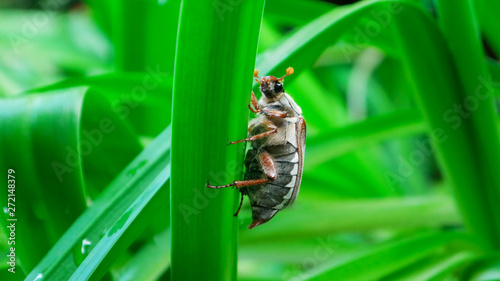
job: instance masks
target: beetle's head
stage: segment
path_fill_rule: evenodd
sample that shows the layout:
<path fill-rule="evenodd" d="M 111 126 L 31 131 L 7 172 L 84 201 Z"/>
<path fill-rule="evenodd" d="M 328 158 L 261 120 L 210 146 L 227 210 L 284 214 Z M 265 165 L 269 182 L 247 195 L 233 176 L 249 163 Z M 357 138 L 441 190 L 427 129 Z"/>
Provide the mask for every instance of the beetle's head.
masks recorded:
<path fill-rule="evenodd" d="M 255 80 L 260 84 L 260 90 L 267 98 L 271 100 L 275 100 L 279 99 L 284 92 L 283 83 L 284 77 L 293 74 L 294 70 L 292 67 L 288 67 L 285 75 L 277 79 L 275 76 L 264 76 L 260 78 L 256 69 L 254 72 L 254 77 L 259 78 Z"/>

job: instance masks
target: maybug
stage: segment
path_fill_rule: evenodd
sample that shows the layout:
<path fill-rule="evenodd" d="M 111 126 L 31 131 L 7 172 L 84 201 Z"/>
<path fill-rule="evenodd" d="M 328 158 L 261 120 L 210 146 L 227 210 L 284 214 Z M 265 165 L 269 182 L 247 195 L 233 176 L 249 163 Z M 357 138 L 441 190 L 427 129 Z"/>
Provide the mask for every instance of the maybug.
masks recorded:
<path fill-rule="evenodd" d="M 254 76 L 259 84 L 262 97 L 258 102 L 254 93 L 251 94 L 251 104 L 247 106 L 257 116 L 249 122 L 248 138 L 228 143 L 233 144 L 243 142 L 250 142 L 251 146 L 246 155 L 246 173 L 243 181 L 234 181 L 230 184 L 219 186 L 212 186 L 207 182 L 207 187 L 214 189 L 230 187 L 237 187 L 241 193 L 241 200 L 237 211 L 234 216 L 238 214 L 241 208 L 244 194 L 249 197 L 251 205 L 253 221 L 249 227 L 250 229 L 269 221 L 278 212 L 294 202 L 299 192 L 303 168 L 306 132 L 306 126 L 301 109 L 289 94 L 284 91 L 283 86 L 284 77 L 290 75 L 295 71 L 289 66 L 285 75 L 279 78 L 271 76 L 258 77 L 258 71 L 254 70 Z"/>

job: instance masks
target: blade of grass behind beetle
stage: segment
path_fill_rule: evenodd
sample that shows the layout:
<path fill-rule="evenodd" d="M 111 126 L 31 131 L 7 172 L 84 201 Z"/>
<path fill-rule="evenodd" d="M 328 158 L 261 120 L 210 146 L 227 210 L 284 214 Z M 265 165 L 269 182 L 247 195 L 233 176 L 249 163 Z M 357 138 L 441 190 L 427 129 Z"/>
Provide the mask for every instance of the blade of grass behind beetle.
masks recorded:
<path fill-rule="evenodd" d="M 227 146 L 228 140 L 245 139 L 248 122 L 248 110 L 247 105 L 249 100 L 258 40 L 264 5 L 264 0 L 250 0 L 240 1 L 229 9 L 225 9 L 225 2 L 203 0 L 182 2 L 175 64 L 172 125 L 173 136 L 172 145 L 171 215 L 172 247 L 172 280 L 236 280 L 236 219 L 232 216 L 238 206 L 236 202 L 237 194 L 234 190 L 210 190 L 205 186 L 208 180 L 213 185 L 227 184 L 242 177 L 243 151 L 242 145 Z"/>

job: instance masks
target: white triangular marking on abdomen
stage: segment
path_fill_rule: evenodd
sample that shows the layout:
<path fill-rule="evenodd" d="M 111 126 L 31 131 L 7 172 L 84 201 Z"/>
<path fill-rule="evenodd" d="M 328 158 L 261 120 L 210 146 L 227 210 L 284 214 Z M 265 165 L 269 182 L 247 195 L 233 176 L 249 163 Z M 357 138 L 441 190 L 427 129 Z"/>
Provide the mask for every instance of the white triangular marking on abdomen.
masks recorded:
<path fill-rule="evenodd" d="M 282 198 L 288 200 L 291 198 L 291 197 L 294 189 L 292 187 L 287 194 Z"/>

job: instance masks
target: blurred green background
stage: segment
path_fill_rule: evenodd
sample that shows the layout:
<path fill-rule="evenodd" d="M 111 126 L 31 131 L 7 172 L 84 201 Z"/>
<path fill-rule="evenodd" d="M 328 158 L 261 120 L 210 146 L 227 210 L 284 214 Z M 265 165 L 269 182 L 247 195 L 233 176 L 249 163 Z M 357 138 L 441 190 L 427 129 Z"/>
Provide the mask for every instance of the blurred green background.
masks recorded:
<path fill-rule="evenodd" d="M 500 280 L 500 155 L 498 103 L 500 84 L 500 2 L 492 0 L 401 0 L 347 1 L 279 0 L 131 0 L 98 1 L 46 0 L 0 0 L 0 173 L 4 173 L 0 202 L 4 212 L 0 220 L 0 280 L 445 280 Z M 302 108 L 308 127 L 303 180 L 297 201 L 266 224 L 248 231 L 252 214 L 246 197 L 238 219 L 232 216 L 240 203 L 237 190 L 207 190 L 204 183 L 223 184 L 243 178 L 244 145 L 227 146 L 227 140 L 244 139 L 249 118 L 255 117 L 247 109 L 252 89 L 261 97 L 252 75 L 255 68 L 262 75 L 282 76 L 290 65 L 296 72 L 285 79 L 285 89 Z M 8 169 L 15 171 L 15 189 L 8 189 Z M 15 246 L 15 273 L 9 272 L 12 253 Z M 7 227 L 16 219 L 15 232 Z"/>

